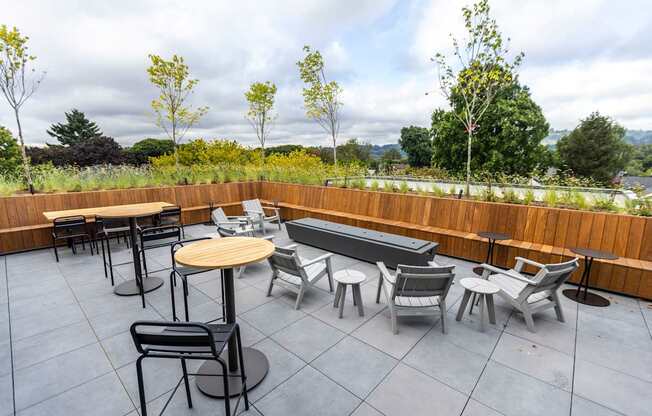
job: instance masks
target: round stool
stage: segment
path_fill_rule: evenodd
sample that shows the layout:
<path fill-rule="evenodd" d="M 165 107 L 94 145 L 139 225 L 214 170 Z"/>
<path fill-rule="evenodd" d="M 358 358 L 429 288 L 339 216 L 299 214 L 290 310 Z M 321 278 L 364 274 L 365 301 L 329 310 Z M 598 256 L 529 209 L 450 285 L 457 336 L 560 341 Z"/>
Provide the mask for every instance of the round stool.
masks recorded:
<path fill-rule="evenodd" d="M 457 322 L 461 320 L 467 304 L 472 294 L 478 295 L 479 299 L 478 299 L 480 311 L 480 330 L 485 331 L 485 302 L 488 312 L 490 324 L 495 324 L 495 312 L 494 308 L 493 295 L 499 292 L 499 287 L 487 280 L 476 278 L 465 278 L 460 281 L 461 285 L 465 290 L 456 318 Z M 469 314 L 472 314 L 473 307 L 473 303 L 472 301 Z"/>
<path fill-rule="evenodd" d="M 333 278 L 337 283 L 337 287 L 333 307 L 339 307 L 339 318 L 343 318 L 343 310 L 345 301 L 346 289 L 347 285 L 352 286 L 353 304 L 358 307 L 358 312 L 360 316 L 364 316 L 364 312 L 363 307 L 360 289 L 360 284 L 366 280 L 366 276 L 360 271 L 349 269 L 344 269 L 334 273 Z"/>

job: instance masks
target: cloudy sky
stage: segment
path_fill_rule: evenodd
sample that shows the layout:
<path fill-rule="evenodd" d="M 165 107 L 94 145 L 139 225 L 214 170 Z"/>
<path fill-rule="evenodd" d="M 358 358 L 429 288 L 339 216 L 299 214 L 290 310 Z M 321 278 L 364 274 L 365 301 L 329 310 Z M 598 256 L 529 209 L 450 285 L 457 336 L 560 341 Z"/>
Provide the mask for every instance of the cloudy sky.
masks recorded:
<path fill-rule="evenodd" d="M 184 56 L 193 76 L 200 80 L 191 103 L 210 106 L 209 114 L 186 137 L 231 138 L 253 146 L 257 140 L 245 118 L 246 106 L 243 94 L 250 82 L 271 80 L 278 86 L 277 107 L 278 116 L 268 145 L 291 143 L 328 145 L 327 137 L 317 124 L 305 118 L 296 61 L 302 57 L 302 45 L 310 44 L 324 53 L 328 77 L 337 80 L 344 87 L 341 137 L 356 137 L 375 144 L 396 143 L 402 125 L 428 125 L 431 110 L 446 103 L 437 91 L 437 75 L 430 58 L 437 52 L 450 50 L 449 33 L 462 33 L 461 7 L 470 1 L 450 0 L 308 0 L 266 1 L 60 0 L 56 1 L 0 0 L 0 24 L 17 27 L 30 38 L 31 52 L 37 56 L 36 68 L 48 72 L 39 91 L 23 108 L 23 124 L 27 143 L 38 144 L 53 140 L 44 132 L 52 122 L 62 121 L 64 112 L 77 107 L 100 125 L 104 132 L 126 145 L 146 137 L 163 137 L 153 122 L 148 105 L 157 92 L 147 80 L 148 53 L 170 56 L 175 53 Z M 571 128 L 592 110 L 600 110 L 632 129 L 652 129 L 652 7 L 649 0 L 491 0 L 493 12 L 505 36 L 510 36 L 512 50 L 526 52 L 520 75 L 554 128 Z M 4 101 L 0 105 L 0 123 L 15 131 L 15 119 Z"/>

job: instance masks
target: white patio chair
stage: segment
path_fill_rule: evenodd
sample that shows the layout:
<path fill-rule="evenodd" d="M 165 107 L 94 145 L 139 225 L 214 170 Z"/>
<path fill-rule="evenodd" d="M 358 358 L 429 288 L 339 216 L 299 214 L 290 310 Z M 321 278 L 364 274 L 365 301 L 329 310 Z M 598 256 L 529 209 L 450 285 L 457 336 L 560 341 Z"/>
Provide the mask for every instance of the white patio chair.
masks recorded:
<path fill-rule="evenodd" d="M 213 222 L 216 226 L 219 234 L 221 229 L 224 230 L 236 231 L 240 233 L 245 234 L 249 232 L 253 232 L 253 226 L 249 217 L 245 216 L 227 216 L 222 208 L 217 208 L 212 211 L 211 216 Z"/>
<path fill-rule="evenodd" d="M 276 222 L 280 231 L 281 229 L 281 221 L 279 209 L 274 207 L 263 207 L 261 201 L 258 199 L 253 199 L 251 200 L 246 200 L 242 201 L 243 210 L 246 216 L 250 218 L 253 223 L 258 224 L 262 233 L 264 230 L 264 224 L 267 222 Z"/>
<path fill-rule="evenodd" d="M 580 265 L 577 258 L 559 264 L 543 264 L 521 257 L 516 257 L 516 264 L 513 269 L 505 270 L 486 264 L 482 264 L 483 272 L 483 278 L 487 279 L 498 286 L 501 290 L 498 294 L 515 308 L 523 314 L 527 327 L 531 332 L 535 332 L 533 314 L 549 308 L 554 308 L 559 321 L 564 323 L 564 316 L 557 291 L 561 286 Z M 522 273 L 523 267 L 528 264 L 540 270 L 533 276 L 529 276 Z"/>
<path fill-rule="evenodd" d="M 376 302 L 379 303 L 381 289 L 387 299 L 393 333 L 398 334 L 397 316 L 419 316 L 440 314 L 442 323 L 442 332 L 447 334 L 446 313 L 446 297 L 455 276 L 453 272 L 454 266 L 440 266 L 433 262 L 429 262 L 430 266 L 418 266 L 398 265 L 396 274 L 392 275 L 383 262 L 376 262 L 380 272 Z"/>
<path fill-rule="evenodd" d="M 299 309 L 304 293 L 311 288 L 323 277 L 327 276 L 331 293 L 333 290 L 333 275 L 331 261 L 332 253 L 327 253 L 312 259 L 306 259 L 299 257 L 296 249 L 296 245 L 291 245 L 286 247 L 276 247 L 275 252 L 268 260 L 272 270 L 272 276 L 270 280 L 267 296 L 271 296 L 272 289 L 275 284 L 298 294 L 294 309 Z"/>

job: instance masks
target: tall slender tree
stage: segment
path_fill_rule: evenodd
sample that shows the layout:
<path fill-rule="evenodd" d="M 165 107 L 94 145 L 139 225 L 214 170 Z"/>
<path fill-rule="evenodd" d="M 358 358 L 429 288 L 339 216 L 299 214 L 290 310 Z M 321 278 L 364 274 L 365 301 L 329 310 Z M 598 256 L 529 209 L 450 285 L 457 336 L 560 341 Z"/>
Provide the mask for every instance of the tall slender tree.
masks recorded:
<path fill-rule="evenodd" d="M 65 113 L 66 123 L 60 123 L 52 124 L 50 128 L 46 131 L 48 135 L 57 139 L 63 145 L 71 146 L 88 140 L 92 138 L 102 136 L 103 133 L 96 123 L 87 119 L 84 113 L 76 109 L 70 111 Z"/>
<path fill-rule="evenodd" d="M 307 116 L 316 121 L 331 137 L 333 145 L 333 159 L 335 164 L 337 164 L 337 138 L 339 134 L 340 124 L 339 111 L 342 106 L 340 99 L 342 89 L 336 81 L 328 81 L 325 74 L 323 57 L 319 51 L 314 51 L 308 46 L 304 46 L 305 58 L 301 61 L 297 62 L 300 72 L 300 76 L 302 80 L 306 85 L 303 89 L 304 104 Z"/>
<path fill-rule="evenodd" d="M 244 94 L 249 106 L 246 117 L 254 129 L 257 137 L 261 145 L 261 162 L 264 166 L 265 160 L 265 145 L 267 137 L 271 128 L 272 123 L 277 116 L 272 112 L 277 88 L 274 83 L 268 82 L 256 82 L 252 83 L 248 91 Z"/>
<path fill-rule="evenodd" d="M 467 135 L 466 190 L 466 194 L 469 194 L 471 170 L 471 153 L 473 137 L 479 123 L 487 109 L 492 103 L 496 94 L 502 87 L 511 83 L 515 69 L 521 64 L 523 53 L 517 54 L 512 62 L 508 62 L 509 48 L 504 40 L 496 22 L 491 16 L 488 0 L 481 0 L 470 7 L 463 7 L 462 12 L 468 37 L 461 43 L 451 34 L 453 46 L 453 56 L 449 58 L 439 52 L 432 60 L 437 64 L 439 71 L 439 88 L 452 105 L 454 96 L 459 96 L 463 104 L 454 109 L 455 116 L 462 124 Z"/>
<path fill-rule="evenodd" d="M 29 67 L 35 61 L 36 57 L 29 54 L 27 44 L 29 37 L 22 35 L 15 26 L 11 30 L 5 25 L 0 25 L 0 90 L 13 110 L 16 120 L 20 144 L 24 175 L 29 189 L 33 191 L 33 185 L 30 168 L 29 159 L 26 153 L 22 127 L 20 119 L 20 110 L 24 104 L 37 90 L 45 75 L 45 72 L 37 74 L 34 68 Z"/>
<path fill-rule="evenodd" d="M 189 129 L 198 122 L 201 118 L 208 111 L 208 107 L 200 107 L 195 109 L 185 102 L 199 81 L 190 77 L 188 67 L 185 63 L 183 58 L 174 54 L 170 60 L 166 60 L 157 55 L 149 55 L 152 64 L 147 70 L 150 80 L 159 90 L 159 96 L 151 101 L 151 105 L 156 117 L 156 123 L 175 144 L 175 168 L 179 165 L 178 150 L 179 144 Z"/>

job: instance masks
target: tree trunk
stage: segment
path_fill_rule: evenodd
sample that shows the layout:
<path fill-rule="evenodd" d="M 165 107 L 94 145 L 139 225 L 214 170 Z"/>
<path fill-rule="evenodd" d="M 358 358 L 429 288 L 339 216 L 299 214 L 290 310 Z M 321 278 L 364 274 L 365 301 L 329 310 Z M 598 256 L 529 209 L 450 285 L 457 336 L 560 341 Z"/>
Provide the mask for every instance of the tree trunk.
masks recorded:
<path fill-rule="evenodd" d="M 466 178 L 465 192 L 467 197 L 470 197 L 470 185 L 471 163 L 471 155 L 472 137 L 473 133 L 471 129 L 472 128 L 468 128 L 468 132 L 467 155 Z"/>
<path fill-rule="evenodd" d="M 24 172 L 28 187 L 29 191 L 33 191 L 33 184 L 30 167 L 29 160 L 27 156 L 24 141 L 22 132 L 22 128 L 19 117 L 19 113 L 17 108 L 14 108 L 15 116 L 17 124 L 20 143 L 23 166 Z"/>
<path fill-rule="evenodd" d="M 178 146 L 176 136 L 176 127 L 174 123 L 172 125 L 172 135 L 174 146 L 175 166 L 175 171 L 178 172 L 179 161 L 178 156 Z"/>
<path fill-rule="evenodd" d="M 336 143 L 336 139 L 334 131 L 332 134 L 333 148 L 334 165 L 336 166 L 337 164 L 337 160 Z"/>

